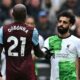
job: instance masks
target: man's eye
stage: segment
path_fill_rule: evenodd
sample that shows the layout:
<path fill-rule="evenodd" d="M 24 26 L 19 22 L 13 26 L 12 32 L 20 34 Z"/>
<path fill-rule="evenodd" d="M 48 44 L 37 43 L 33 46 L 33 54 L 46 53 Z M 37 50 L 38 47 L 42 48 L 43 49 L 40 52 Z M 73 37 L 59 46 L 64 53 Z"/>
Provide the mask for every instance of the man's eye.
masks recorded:
<path fill-rule="evenodd" d="M 67 24 L 69 22 L 63 21 L 63 23 Z"/>
<path fill-rule="evenodd" d="M 59 20 L 59 24 L 60 23 L 63 21 Z"/>

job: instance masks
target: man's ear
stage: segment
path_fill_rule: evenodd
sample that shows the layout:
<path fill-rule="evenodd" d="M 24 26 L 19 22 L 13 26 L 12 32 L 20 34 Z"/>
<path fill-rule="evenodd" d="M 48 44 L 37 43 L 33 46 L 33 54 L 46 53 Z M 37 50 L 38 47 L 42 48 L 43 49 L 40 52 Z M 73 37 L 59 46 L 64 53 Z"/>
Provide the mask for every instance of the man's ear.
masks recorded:
<path fill-rule="evenodd" d="M 12 15 L 14 18 L 15 14 L 15 11 L 13 7 L 12 11 Z"/>
<path fill-rule="evenodd" d="M 73 25 L 71 24 L 70 24 L 69 27 L 70 30 Z"/>
<path fill-rule="evenodd" d="M 12 10 L 12 16 L 14 16 L 14 12 Z"/>

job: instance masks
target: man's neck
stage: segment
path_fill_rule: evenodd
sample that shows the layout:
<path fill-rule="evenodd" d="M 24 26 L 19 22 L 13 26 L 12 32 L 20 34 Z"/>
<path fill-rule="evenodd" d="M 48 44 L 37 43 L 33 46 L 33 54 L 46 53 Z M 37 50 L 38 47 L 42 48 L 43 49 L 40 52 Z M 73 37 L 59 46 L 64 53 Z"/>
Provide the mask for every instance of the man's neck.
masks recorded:
<path fill-rule="evenodd" d="M 62 38 L 66 38 L 70 36 L 71 35 L 70 32 L 66 32 L 68 33 L 62 34 L 58 33 L 58 36 Z"/>

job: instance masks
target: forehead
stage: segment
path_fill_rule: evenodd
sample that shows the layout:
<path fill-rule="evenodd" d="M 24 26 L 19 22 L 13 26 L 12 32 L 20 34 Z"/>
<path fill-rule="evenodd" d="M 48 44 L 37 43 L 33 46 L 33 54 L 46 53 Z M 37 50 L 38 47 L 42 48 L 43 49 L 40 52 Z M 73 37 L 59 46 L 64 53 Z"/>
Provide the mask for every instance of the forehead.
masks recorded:
<path fill-rule="evenodd" d="M 34 19 L 32 18 L 27 18 L 26 21 L 29 22 L 34 22 Z"/>
<path fill-rule="evenodd" d="M 70 19 L 70 18 L 62 16 L 58 19 L 64 21 L 69 21 Z"/>

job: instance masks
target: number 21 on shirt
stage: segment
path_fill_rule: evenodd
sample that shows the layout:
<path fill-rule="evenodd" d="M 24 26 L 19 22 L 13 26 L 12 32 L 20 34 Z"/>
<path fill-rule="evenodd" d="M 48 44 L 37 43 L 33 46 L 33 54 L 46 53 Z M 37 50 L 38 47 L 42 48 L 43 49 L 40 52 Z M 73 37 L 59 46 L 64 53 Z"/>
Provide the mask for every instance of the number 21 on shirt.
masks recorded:
<path fill-rule="evenodd" d="M 16 49 L 19 43 L 18 39 L 14 36 L 10 36 L 7 40 L 8 43 L 12 41 L 15 43 L 9 47 L 8 52 L 8 56 L 18 56 L 20 54 L 17 52 L 12 52 L 13 49 L 14 51 L 15 47 Z M 23 56 L 24 56 L 25 49 L 26 41 L 26 37 L 20 37 L 21 45 L 20 55 Z"/>

